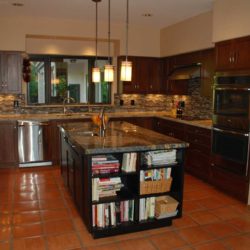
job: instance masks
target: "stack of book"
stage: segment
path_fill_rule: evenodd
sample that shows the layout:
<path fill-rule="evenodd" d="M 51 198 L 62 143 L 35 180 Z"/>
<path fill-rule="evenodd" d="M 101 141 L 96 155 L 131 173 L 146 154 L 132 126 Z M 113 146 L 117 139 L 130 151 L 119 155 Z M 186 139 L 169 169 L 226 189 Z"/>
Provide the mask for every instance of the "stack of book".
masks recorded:
<path fill-rule="evenodd" d="M 149 151 L 143 154 L 143 163 L 148 166 L 157 165 L 165 165 L 174 164 L 177 162 L 176 159 L 176 149 L 171 149 L 173 150 L 165 150 Z"/>
<path fill-rule="evenodd" d="M 171 176 L 171 168 L 160 168 L 162 169 L 157 169 L 143 170 L 140 171 L 140 182 L 149 181 L 156 181 L 165 179 L 169 179 Z"/>
<path fill-rule="evenodd" d="M 139 221 L 141 221 L 149 219 L 153 219 L 155 216 L 155 197 L 151 197 L 147 198 L 144 198 L 140 199 L 139 219 Z"/>
<path fill-rule="evenodd" d="M 122 171 L 127 172 L 134 172 L 136 171 L 136 167 L 137 153 L 133 152 L 131 153 L 123 153 L 122 168 L 121 166 Z"/>
<path fill-rule="evenodd" d="M 115 226 L 125 222 L 134 221 L 134 200 L 127 200 L 125 201 L 117 202 L 105 203 L 94 205 L 92 205 L 92 223 L 93 227 L 106 228 L 104 227 Z"/>
<path fill-rule="evenodd" d="M 100 198 L 116 196 L 117 195 L 117 191 L 121 191 L 119 190 L 125 185 L 123 185 L 120 177 L 115 177 L 113 178 L 93 178 L 92 181 L 92 200 L 95 201 L 99 201 Z"/>
<path fill-rule="evenodd" d="M 104 174 L 115 173 L 119 172 L 119 170 L 120 164 L 118 159 L 117 159 L 112 155 L 97 155 L 92 157 L 92 174 Z"/>

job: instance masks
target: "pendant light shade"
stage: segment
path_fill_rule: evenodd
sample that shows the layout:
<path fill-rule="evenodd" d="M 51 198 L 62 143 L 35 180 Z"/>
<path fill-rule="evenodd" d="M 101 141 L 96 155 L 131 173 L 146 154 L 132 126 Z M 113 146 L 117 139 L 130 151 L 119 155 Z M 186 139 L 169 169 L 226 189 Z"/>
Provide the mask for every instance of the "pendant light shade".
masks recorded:
<path fill-rule="evenodd" d="M 110 48 L 110 33 L 111 35 L 110 28 L 110 16 L 111 18 L 110 11 L 110 0 L 108 0 L 108 59 L 109 63 L 104 66 L 104 81 L 107 82 L 113 82 L 114 80 L 114 67 L 115 66 L 111 65 Z"/>
<path fill-rule="evenodd" d="M 120 77 L 121 81 L 131 81 L 132 79 L 132 62 L 130 61 L 125 60 L 127 61 L 122 61 L 121 66 L 121 73 Z"/>
<path fill-rule="evenodd" d="M 96 67 L 92 68 L 92 82 L 96 83 L 100 82 L 101 78 L 100 68 Z"/>
<path fill-rule="evenodd" d="M 98 38 L 98 2 L 101 2 L 101 0 L 91 0 L 96 3 L 96 35 L 95 44 L 96 50 L 95 61 L 95 65 L 92 69 L 92 82 L 96 83 L 100 82 L 101 78 L 100 68 L 98 67 L 97 66 L 97 56 L 98 48 L 97 50 Z"/>
<path fill-rule="evenodd" d="M 128 61 L 127 56 L 128 58 L 128 35 L 129 17 L 129 0 L 127 0 L 126 15 L 126 57 L 125 61 L 122 61 L 121 66 L 121 72 L 120 77 L 121 81 L 131 81 L 132 79 L 132 62 Z"/>
<path fill-rule="evenodd" d="M 111 65 L 108 64 L 104 66 L 104 81 L 107 82 L 113 82 L 114 80 L 114 67 L 115 66 Z"/>

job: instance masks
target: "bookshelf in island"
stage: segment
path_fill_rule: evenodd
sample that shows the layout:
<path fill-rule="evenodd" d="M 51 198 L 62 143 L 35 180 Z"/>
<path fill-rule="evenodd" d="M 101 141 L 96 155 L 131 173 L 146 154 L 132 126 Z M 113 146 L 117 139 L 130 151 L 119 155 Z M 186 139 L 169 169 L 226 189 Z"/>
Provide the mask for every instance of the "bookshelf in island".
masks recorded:
<path fill-rule="evenodd" d="M 153 131 L 124 122 L 115 121 L 109 123 L 105 137 L 100 137 L 96 129 L 91 122 L 82 122 L 62 124 L 60 128 L 61 152 L 61 171 L 62 177 L 89 232 L 96 238 L 166 226 L 170 226 L 173 219 L 182 217 L 184 173 L 183 166 L 184 151 L 188 144 L 180 140 L 157 133 Z"/>

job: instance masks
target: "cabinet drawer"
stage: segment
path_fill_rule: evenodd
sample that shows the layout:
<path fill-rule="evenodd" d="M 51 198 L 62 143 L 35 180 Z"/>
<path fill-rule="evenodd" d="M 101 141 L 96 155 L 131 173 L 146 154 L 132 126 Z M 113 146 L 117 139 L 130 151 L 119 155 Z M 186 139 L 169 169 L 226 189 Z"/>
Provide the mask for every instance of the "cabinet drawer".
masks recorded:
<path fill-rule="evenodd" d="M 186 140 L 191 144 L 195 144 L 204 145 L 209 148 L 211 147 L 211 137 L 209 136 L 187 132 L 186 135 Z"/>
<path fill-rule="evenodd" d="M 186 128 L 187 132 L 193 133 L 197 135 L 200 135 L 210 137 L 211 135 L 211 129 L 207 129 L 195 126 L 193 126 L 187 125 Z"/>
<path fill-rule="evenodd" d="M 214 164 L 212 164 L 211 171 L 212 175 L 212 179 L 211 180 L 212 184 L 232 195 L 245 202 L 247 201 L 248 185 L 246 179 L 235 174 L 231 173 L 228 172 Z"/>
<path fill-rule="evenodd" d="M 198 150 L 191 148 L 189 148 L 186 155 L 185 165 L 185 169 L 191 173 L 192 174 L 198 177 L 204 179 L 202 180 L 210 181 L 211 172 L 210 167 L 211 169 L 210 163 L 210 159 L 209 154 L 203 153 Z"/>
<path fill-rule="evenodd" d="M 210 155 L 211 153 L 211 149 L 210 145 L 204 144 L 198 144 L 190 143 L 190 145 L 188 149 L 187 147 L 187 151 L 191 150 L 195 150 L 199 153 L 204 153 L 202 154 Z"/>

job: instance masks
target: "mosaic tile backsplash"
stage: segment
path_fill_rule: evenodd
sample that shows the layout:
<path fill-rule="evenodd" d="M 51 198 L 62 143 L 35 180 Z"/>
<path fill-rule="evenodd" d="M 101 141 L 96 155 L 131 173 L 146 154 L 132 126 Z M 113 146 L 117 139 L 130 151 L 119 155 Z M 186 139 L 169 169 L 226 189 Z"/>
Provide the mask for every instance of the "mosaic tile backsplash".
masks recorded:
<path fill-rule="evenodd" d="M 185 101 L 184 115 L 193 116 L 197 116 L 201 118 L 211 118 L 212 112 L 212 102 L 211 98 L 207 98 L 200 95 L 200 83 L 198 79 L 196 79 L 189 82 L 189 95 L 184 96 L 172 95 L 160 95 L 156 94 L 140 95 L 115 94 L 114 99 L 114 106 L 107 108 L 110 111 L 122 112 L 141 111 L 164 111 L 175 112 L 177 101 Z M 25 113 L 51 113 L 62 112 L 62 107 L 29 107 L 25 106 L 25 95 L 0 95 L 0 113 L 16 113 L 20 112 Z M 85 105 L 71 108 L 75 112 L 87 112 L 87 107 Z M 91 108 L 92 111 L 99 111 L 100 107 L 96 106 Z M 18 102 L 19 107 L 14 107 L 14 101 Z M 120 103 L 123 102 L 123 105 Z"/>
<path fill-rule="evenodd" d="M 207 118 L 211 119 L 212 111 L 212 99 L 200 95 L 200 89 L 201 85 L 199 79 L 194 79 L 191 81 L 189 81 L 188 95 L 183 96 L 177 95 L 157 95 L 153 94 L 143 95 L 131 95 L 125 94 L 119 95 L 115 95 L 115 106 L 120 109 L 124 109 L 128 111 L 144 111 L 142 110 L 151 111 L 164 111 L 175 112 L 178 101 L 185 101 L 185 106 L 184 110 L 183 115 L 200 117 L 205 119 Z M 132 103 L 135 105 L 130 105 L 132 100 Z M 121 107 L 121 102 L 124 104 Z"/>

